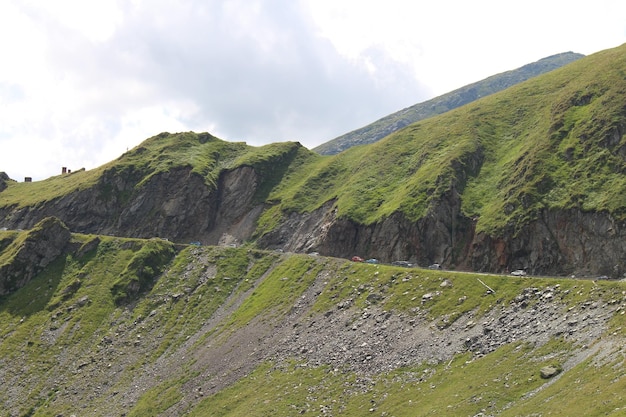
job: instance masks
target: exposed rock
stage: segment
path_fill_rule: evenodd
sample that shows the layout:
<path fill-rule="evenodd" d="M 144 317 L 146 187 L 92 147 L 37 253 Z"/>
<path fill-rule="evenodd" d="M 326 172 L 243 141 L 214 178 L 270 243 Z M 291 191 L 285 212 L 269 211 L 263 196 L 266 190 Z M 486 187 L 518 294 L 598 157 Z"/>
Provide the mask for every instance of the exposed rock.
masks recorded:
<path fill-rule="evenodd" d="M 71 233 L 65 225 L 58 219 L 50 217 L 43 220 L 34 227 L 31 231 L 27 232 L 24 238 L 17 238 L 5 251 L 13 254 L 9 261 L 0 267 L 0 296 L 11 293 L 27 284 L 35 275 L 62 254 L 71 237 Z"/>
<path fill-rule="evenodd" d="M 461 197 L 454 186 L 433 202 L 426 215 L 418 221 L 412 221 L 398 211 L 374 224 L 364 225 L 344 217 L 338 217 L 334 201 L 328 201 L 315 211 L 303 213 L 285 213 L 276 228 L 266 233 L 257 240 L 258 247 L 304 253 L 317 252 L 323 255 L 348 258 L 356 254 L 386 262 L 406 260 L 416 265 L 425 266 L 437 263 L 445 268 L 486 272 L 500 272 L 523 269 L 534 275 L 606 276 L 614 279 L 623 278 L 626 266 L 626 222 L 617 220 L 607 213 L 583 212 L 579 210 L 544 211 L 516 232 L 506 231 L 497 237 L 476 232 L 476 220 L 464 216 L 461 210 Z M 7 207 L 0 208 L 1 224 L 6 227 L 28 229 L 45 216 L 57 216 L 74 232 L 149 238 L 157 236 L 180 242 L 198 241 L 204 244 L 237 244 L 253 238 L 259 218 L 266 206 L 258 201 L 258 194 L 264 180 L 253 167 L 243 166 L 222 173 L 213 190 L 203 178 L 188 167 L 181 167 L 155 174 L 139 186 L 133 172 L 105 171 L 95 188 L 77 191 L 34 207 L 15 208 Z M 480 165 L 483 151 L 479 150 L 466 156 L 456 176 L 459 187 Z"/>
<path fill-rule="evenodd" d="M 518 233 L 494 237 L 483 233 L 475 234 L 475 222 L 461 215 L 459 198 L 452 193 L 441 201 L 420 221 L 412 222 L 400 213 L 396 213 L 373 225 L 362 225 L 344 218 L 337 218 L 333 202 L 329 202 L 317 210 L 306 214 L 290 213 L 277 229 L 265 235 L 259 242 L 261 246 L 297 252 L 316 251 L 323 255 L 349 258 L 355 253 L 389 262 L 402 258 L 423 267 L 437 261 L 447 269 L 460 269 L 490 272 L 501 272 L 522 268 L 535 275 L 559 275 L 594 276 L 605 275 L 614 279 L 623 278 L 626 261 L 626 224 L 619 222 L 607 213 L 588 213 L 575 210 L 542 212 L 537 220 L 531 222 Z"/>
<path fill-rule="evenodd" d="M 80 258 L 81 257 L 85 255 L 87 253 L 97 248 L 100 243 L 100 238 L 96 236 L 96 237 L 85 243 L 76 251 L 76 256 Z"/>
<path fill-rule="evenodd" d="M 0 192 L 7 188 L 7 181 L 11 180 L 10 179 L 8 175 L 4 172 L 0 172 Z"/>
<path fill-rule="evenodd" d="M 220 179 L 216 198 L 218 202 L 214 216 L 213 228 L 205 239 L 210 242 L 221 243 L 228 245 L 232 245 L 250 238 L 256 227 L 256 221 L 263 210 L 263 205 L 255 204 L 253 200 L 260 181 L 258 174 L 252 167 L 244 166 L 231 171 L 224 172 Z"/>
<path fill-rule="evenodd" d="M 549 379 L 555 376 L 560 373 L 560 371 L 557 367 L 553 366 L 546 366 L 542 368 L 541 367 L 540 374 L 541 378 L 545 379 Z"/>
<path fill-rule="evenodd" d="M 89 303 L 91 301 L 88 296 L 82 296 L 76 303 L 76 305 L 79 307 L 83 307 Z"/>
<path fill-rule="evenodd" d="M 375 306 L 368 307 L 365 311 L 338 306 L 334 312 L 323 317 L 302 315 L 294 310 L 294 316 L 287 318 L 284 326 L 279 325 L 272 338 L 266 341 L 267 357 L 272 360 L 295 357 L 315 365 L 323 364 L 335 368 L 345 367 L 360 372 L 369 373 L 382 372 L 417 363 L 449 361 L 456 353 L 469 351 L 478 356 L 483 356 L 509 343 L 526 342 L 539 346 L 555 338 L 562 337 L 577 344 L 584 345 L 598 339 L 607 327 L 610 316 L 599 312 L 606 311 L 604 303 L 598 310 L 590 310 L 588 318 L 573 324 L 564 321 L 562 313 L 564 305 L 554 299 L 545 299 L 542 294 L 559 289 L 551 288 L 527 288 L 517 298 L 533 301 L 533 308 L 521 307 L 517 301 L 510 305 L 495 307 L 480 318 L 474 317 L 472 313 L 466 313 L 448 326 L 440 327 L 431 321 L 426 313 L 418 312 L 414 315 L 380 310 Z M 583 304 L 569 311 L 570 317 L 579 317 L 585 310 Z M 436 293 L 423 294 L 427 300 Z"/>
<path fill-rule="evenodd" d="M 181 242 L 199 241 L 205 244 L 218 244 L 223 234 L 227 233 L 237 241 L 248 239 L 254 231 L 257 219 L 263 209 L 262 205 L 254 203 L 253 198 L 258 189 L 260 180 L 254 169 L 244 166 L 233 170 L 223 172 L 218 181 L 217 189 L 210 188 L 202 177 L 187 167 L 174 168 L 169 171 L 155 174 L 139 186 L 137 184 L 141 179 L 132 171 L 119 173 L 115 168 L 105 171 L 96 187 L 76 191 L 34 207 L 19 208 L 7 207 L 0 208 L 0 217 L 4 217 L 3 226 L 14 229 L 29 229 L 43 217 L 56 215 L 74 232 L 146 238 L 161 237 Z M 83 254 L 90 248 L 83 248 Z"/>
<path fill-rule="evenodd" d="M 472 269 L 483 271 L 498 271 L 524 269 L 533 274 L 546 274 L 588 276 L 606 275 L 614 279 L 622 278 L 623 269 L 626 264 L 626 223 L 617 221 L 607 213 L 584 212 L 574 209 L 562 211 L 542 211 L 538 219 L 530 223 L 514 236 L 504 236 L 497 238 L 480 233 L 474 240 L 468 261 Z"/>

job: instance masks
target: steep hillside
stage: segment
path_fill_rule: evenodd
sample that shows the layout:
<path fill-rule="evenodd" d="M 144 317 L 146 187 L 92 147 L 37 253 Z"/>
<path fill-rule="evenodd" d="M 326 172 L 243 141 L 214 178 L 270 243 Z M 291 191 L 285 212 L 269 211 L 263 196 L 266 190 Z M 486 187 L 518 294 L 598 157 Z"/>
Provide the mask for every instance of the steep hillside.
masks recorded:
<path fill-rule="evenodd" d="M 270 198 L 280 202 L 284 215 L 283 224 L 262 238 L 263 246 L 284 245 L 293 250 L 316 250 L 323 254 L 347 257 L 354 253 L 386 260 L 407 259 L 426 265 L 435 262 L 451 267 L 487 271 L 500 271 L 522 268 L 534 273 L 607 275 L 621 278 L 626 260 L 626 107 L 623 100 L 626 95 L 626 45 L 593 55 L 460 108 L 412 125 L 372 145 L 354 148 L 321 162 L 312 170 L 290 182 L 282 182 Z"/>
<path fill-rule="evenodd" d="M 0 299 L 0 398 L 3 416 L 180 416 L 315 416 L 538 415 L 577 416 L 623 415 L 626 383 L 624 365 L 626 290 L 623 282 L 558 279 L 521 278 L 458 273 L 355 263 L 339 259 L 238 248 L 172 244 L 161 239 L 134 239 L 72 234 L 61 252 L 29 280 Z M 8 268 L 16 260 L 6 253 L 35 251 L 22 243 L 61 224 L 56 219 L 48 219 L 35 227 L 39 232 L 0 232 L 0 268 Z M 36 264 L 37 256 L 24 256 Z"/>
<path fill-rule="evenodd" d="M 409 107 L 382 118 L 373 123 L 338 137 L 315 148 L 313 150 L 323 155 L 332 155 L 337 154 L 353 146 L 373 143 L 415 122 L 443 113 L 502 90 L 541 74 L 545 73 L 570 63 L 583 57 L 583 55 L 571 52 L 566 52 L 541 59 L 536 62 L 525 65 L 517 69 L 498 74 L 421 103 Z"/>
<path fill-rule="evenodd" d="M 72 231 L 132 237 L 163 237 L 182 242 L 199 241 L 216 244 L 222 239 L 227 243 L 239 242 L 249 237 L 255 228 L 255 222 L 270 191 L 289 173 L 317 155 L 307 150 L 298 143 L 280 143 L 259 147 L 223 141 L 207 133 L 184 132 L 176 134 L 162 133 L 145 141 L 140 145 L 110 163 L 91 171 L 82 170 L 32 183 L 8 182 L 5 190 L 0 193 L 0 226 L 12 229 L 28 229 L 47 216 L 54 216 L 62 220 Z"/>
<path fill-rule="evenodd" d="M 424 266 L 438 262 L 447 269 L 498 272 L 522 269 L 534 274 L 623 278 L 626 270 L 626 72 L 626 45 L 593 55 L 441 115 L 415 123 L 374 144 L 352 148 L 335 156 L 321 156 L 295 143 L 281 143 L 258 147 L 226 142 L 205 133 L 159 134 L 103 167 L 25 184 L 6 180 L 0 195 L 0 228 L 28 230 L 44 218 L 55 215 L 73 232 L 145 238 L 162 237 L 178 243 L 229 244 L 251 243 L 262 249 L 279 249 L 292 252 L 315 252 L 332 257 L 360 256 L 384 261 L 405 260 Z"/>

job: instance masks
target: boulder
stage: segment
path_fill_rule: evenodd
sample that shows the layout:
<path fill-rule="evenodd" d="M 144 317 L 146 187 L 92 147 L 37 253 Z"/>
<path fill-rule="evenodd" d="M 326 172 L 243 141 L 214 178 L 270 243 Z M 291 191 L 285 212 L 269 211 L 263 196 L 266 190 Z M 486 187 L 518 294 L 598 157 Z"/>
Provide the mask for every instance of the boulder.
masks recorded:
<path fill-rule="evenodd" d="M 541 378 L 545 379 L 549 379 L 555 376 L 560 373 L 560 369 L 558 367 L 550 365 L 551 366 L 546 366 L 542 368 L 541 367 L 540 374 Z"/>

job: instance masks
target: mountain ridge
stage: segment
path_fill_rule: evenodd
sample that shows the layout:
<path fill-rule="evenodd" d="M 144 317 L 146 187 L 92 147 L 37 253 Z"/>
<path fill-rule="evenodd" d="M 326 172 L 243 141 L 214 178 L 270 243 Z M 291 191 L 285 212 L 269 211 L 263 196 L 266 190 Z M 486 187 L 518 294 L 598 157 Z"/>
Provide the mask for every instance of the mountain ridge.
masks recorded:
<path fill-rule="evenodd" d="M 448 111 L 507 88 L 533 77 L 555 69 L 584 57 L 584 55 L 575 53 L 570 51 L 549 56 L 514 70 L 507 71 L 470 84 L 423 102 L 408 107 L 393 113 L 365 126 L 347 133 L 315 147 L 312 150 L 323 155 L 334 155 L 353 146 L 373 143 L 410 124 Z"/>
<path fill-rule="evenodd" d="M 80 171 L 33 183 L 5 182 L 6 187 L 0 194 L 0 228 L 29 229 L 46 216 L 56 216 L 73 231 L 143 238 L 162 237 L 181 243 L 196 241 L 206 244 L 253 243 L 263 248 L 300 252 L 318 252 L 325 255 L 348 258 L 356 254 L 385 261 L 404 260 L 424 266 L 437 263 L 449 269 L 495 272 L 520 269 L 537 274 L 623 277 L 624 271 L 625 198 L 626 112 L 621 100 L 626 90 L 625 79 L 621 71 L 624 59 L 623 46 L 588 56 L 570 64 L 441 115 L 417 122 L 371 145 L 352 148 L 335 156 L 320 156 L 294 141 L 257 147 L 223 141 L 207 133 L 163 133 L 150 138 L 112 162 L 92 171 Z"/>

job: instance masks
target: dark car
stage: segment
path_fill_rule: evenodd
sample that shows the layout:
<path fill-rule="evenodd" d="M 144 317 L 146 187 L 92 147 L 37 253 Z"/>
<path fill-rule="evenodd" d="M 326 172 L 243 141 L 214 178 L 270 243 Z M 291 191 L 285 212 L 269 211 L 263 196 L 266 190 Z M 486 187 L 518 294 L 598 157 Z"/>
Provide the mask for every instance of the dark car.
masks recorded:
<path fill-rule="evenodd" d="M 407 261 L 393 261 L 392 264 L 393 265 L 395 266 L 408 267 L 406 268 L 414 266 L 413 265 L 413 264 Z"/>

